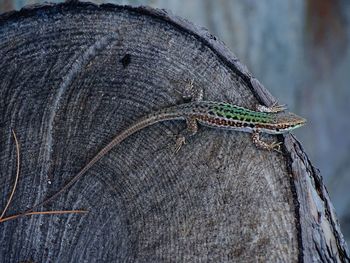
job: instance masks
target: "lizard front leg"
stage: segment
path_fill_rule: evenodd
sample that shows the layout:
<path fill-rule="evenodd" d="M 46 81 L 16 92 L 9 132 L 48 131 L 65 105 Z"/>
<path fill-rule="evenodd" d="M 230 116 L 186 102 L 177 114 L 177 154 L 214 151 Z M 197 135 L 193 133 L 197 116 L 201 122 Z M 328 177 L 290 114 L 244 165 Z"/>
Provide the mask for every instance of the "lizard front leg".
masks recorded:
<path fill-rule="evenodd" d="M 279 142 L 267 143 L 261 140 L 259 134 L 259 132 L 253 132 L 252 137 L 253 143 L 259 148 L 265 149 L 270 151 L 271 150 L 277 151 L 277 152 L 281 153 L 280 146 L 283 143 Z"/>
<path fill-rule="evenodd" d="M 277 113 L 283 111 L 287 109 L 286 105 L 279 105 L 276 101 L 271 107 L 267 107 L 263 105 L 258 105 L 256 106 L 256 110 L 260 112 L 273 113 Z"/>
<path fill-rule="evenodd" d="M 197 133 L 198 129 L 198 124 L 196 118 L 192 117 L 188 117 L 186 120 L 187 127 L 184 133 L 185 134 L 182 134 L 177 138 L 175 148 L 175 153 L 177 153 L 186 142 L 186 137 L 188 137 L 192 136 Z"/>

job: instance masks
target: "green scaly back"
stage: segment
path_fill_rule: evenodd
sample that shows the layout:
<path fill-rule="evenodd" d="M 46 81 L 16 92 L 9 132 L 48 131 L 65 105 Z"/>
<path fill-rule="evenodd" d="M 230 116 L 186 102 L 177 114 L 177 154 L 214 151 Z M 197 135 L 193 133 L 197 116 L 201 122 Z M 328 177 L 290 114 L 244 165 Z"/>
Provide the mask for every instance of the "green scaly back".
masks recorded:
<path fill-rule="evenodd" d="M 234 105 L 226 103 L 219 103 L 214 105 L 213 105 L 211 111 L 212 109 L 213 113 L 219 117 L 222 117 L 234 120 L 236 120 L 248 122 L 265 123 L 269 123 L 273 122 L 272 116 L 264 112 L 258 112 Z"/>

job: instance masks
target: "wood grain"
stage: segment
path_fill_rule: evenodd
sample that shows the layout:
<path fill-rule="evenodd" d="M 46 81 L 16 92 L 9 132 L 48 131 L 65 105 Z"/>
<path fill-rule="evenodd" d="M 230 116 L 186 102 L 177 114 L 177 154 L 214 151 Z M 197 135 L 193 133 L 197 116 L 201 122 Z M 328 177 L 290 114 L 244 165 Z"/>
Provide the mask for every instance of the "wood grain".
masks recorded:
<path fill-rule="evenodd" d="M 68 262 L 92 261 L 141 262 L 290 262 L 333 259 L 344 261 L 349 258 L 323 186 L 304 183 L 317 175 L 297 142 L 287 135 L 284 155 L 257 150 L 248 134 L 204 128 L 176 154 L 173 154 L 174 138 L 186 125 L 181 122 L 165 122 L 145 129 L 129 138 L 94 166 L 83 179 L 45 209 L 89 209 L 88 215 L 62 215 L 25 217 L 0 225 L 1 261 Z M 11 129 L 15 129 L 21 144 L 21 175 L 10 213 L 20 212 L 57 191 L 114 136 L 142 116 L 154 110 L 182 102 L 179 94 L 188 78 L 204 89 L 206 99 L 226 101 L 252 108 L 257 103 L 272 104 L 274 99 L 225 46 L 208 32 L 162 10 L 81 3 L 66 3 L 39 6 L 0 16 L 0 110 L 1 114 L 0 153 L 1 176 L 0 183 L 2 191 L 0 207 L 4 207 L 13 183 L 16 164 L 15 147 L 11 138 Z M 312 207 L 308 201 L 310 189 L 323 198 Z M 313 214 L 314 208 L 325 210 L 321 220 Z"/>

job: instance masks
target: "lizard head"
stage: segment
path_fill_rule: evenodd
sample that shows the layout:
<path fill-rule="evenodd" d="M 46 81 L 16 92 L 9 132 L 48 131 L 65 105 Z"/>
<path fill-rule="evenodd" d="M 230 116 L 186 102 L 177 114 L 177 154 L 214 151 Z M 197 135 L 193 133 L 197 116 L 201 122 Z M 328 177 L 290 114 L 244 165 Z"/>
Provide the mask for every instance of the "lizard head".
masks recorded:
<path fill-rule="evenodd" d="M 274 113 L 273 115 L 273 119 L 272 124 L 274 128 L 275 132 L 268 132 L 271 133 L 278 134 L 285 133 L 305 125 L 306 121 L 307 120 L 295 114 L 290 112 L 282 111 L 283 112 Z"/>

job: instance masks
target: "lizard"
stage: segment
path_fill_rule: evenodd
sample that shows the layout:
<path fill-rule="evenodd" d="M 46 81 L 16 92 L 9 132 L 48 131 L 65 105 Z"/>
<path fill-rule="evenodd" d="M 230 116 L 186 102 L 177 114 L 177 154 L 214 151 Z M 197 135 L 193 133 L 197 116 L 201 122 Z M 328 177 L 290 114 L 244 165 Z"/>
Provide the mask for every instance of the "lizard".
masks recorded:
<path fill-rule="evenodd" d="M 190 99 L 189 102 L 169 107 L 150 113 L 122 131 L 117 135 L 90 160 L 65 186 L 46 200 L 35 205 L 23 213 L 27 213 L 42 205 L 46 204 L 73 185 L 79 179 L 97 162 L 113 148 L 138 131 L 159 122 L 174 120 L 185 120 L 187 125 L 187 136 L 180 136 L 176 142 L 175 152 L 178 152 L 181 147 L 185 142 L 185 137 L 194 135 L 198 130 L 198 124 L 215 128 L 219 128 L 252 133 L 252 142 L 259 148 L 280 152 L 280 142 L 266 143 L 259 138 L 261 133 L 277 135 L 287 133 L 302 126 L 306 123 L 305 119 L 293 113 L 285 111 L 285 106 L 275 104 L 270 107 L 258 105 L 255 110 L 249 109 L 233 104 L 222 102 L 207 101 L 203 100 L 203 91 L 200 89 L 194 92 L 193 85 L 193 81 L 184 91 L 184 99 Z"/>

